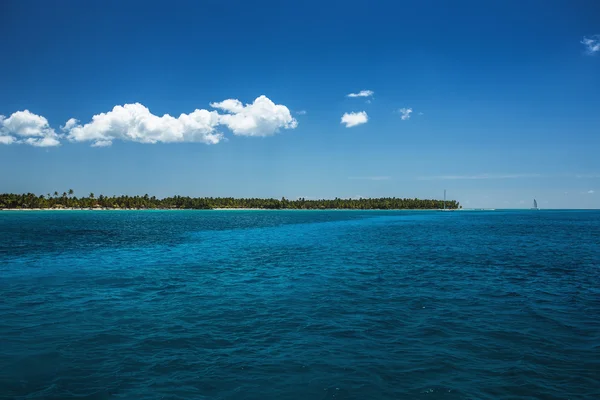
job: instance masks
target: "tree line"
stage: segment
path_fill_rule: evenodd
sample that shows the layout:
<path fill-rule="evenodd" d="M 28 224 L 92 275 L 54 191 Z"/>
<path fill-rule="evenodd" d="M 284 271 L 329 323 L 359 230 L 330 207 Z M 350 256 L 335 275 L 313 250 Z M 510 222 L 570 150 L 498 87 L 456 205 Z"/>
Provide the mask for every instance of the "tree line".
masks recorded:
<path fill-rule="evenodd" d="M 85 197 L 76 197 L 72 189 L 61 194 L 57 192 L 40 195 L 31 193 L 23 194 L 0 194 L 0 209 L 95 208 L 146 209 L 200 209 L 233 208 L 282 209 L 434 209 L 440 209 L 444 207 L 444 202 L 440 200 L 427 199 L 386 197 L 387 198 L 331 199 L 309 200 L 302 198 L 296 200 L 267 198 L 200 197 L 174 196 L 160 199 L 146 194 L 142 196 L 112 196 L 96 195 L 92 193 Z M 458 201 L 452 200 L 446 200 L 446 209 L 457 209 L 461 207 Z"/>

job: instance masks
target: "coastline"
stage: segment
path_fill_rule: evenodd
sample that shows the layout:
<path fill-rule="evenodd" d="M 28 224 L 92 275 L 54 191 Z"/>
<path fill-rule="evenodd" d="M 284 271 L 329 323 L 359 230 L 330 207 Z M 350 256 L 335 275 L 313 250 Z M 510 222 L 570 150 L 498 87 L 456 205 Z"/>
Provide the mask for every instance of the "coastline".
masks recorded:
<path fill-rule="evenodd" d="M 295 208 L 278 208 L 274 209 L 268 208 L 217 208 L 205 209 L 183 208 L 9 208 L 1 208 L 0 212 L 5 211 L 21 211 L 25 212 L 38 211 L 440 211 L 444 212 L 465 211 L 492 211 L 496 209 L 483 209 L 479 210 L 461 209 L 420 209 L 416 208 L 412 209 L 381 209 L 377 208 L 363 209 L 335 208 L 309 208 L 305 209 Z"/>
<path fill-rule="evenodd" d="M 460 208 L 460 203 L 455 200 L 445 200 L 389 197 L 383 198 L 374 198 L 344 199 L 337 197 L 333 199 L 321 199 L 307 200 L 301 197 L 295 200 L 268 198 L 199 197 L 177 196 L 158 198 L 147 194 L 140 196 L 119 195 L 115 196 L 94 195 L 93 193 L 86 197 L 77 197 L 72 194 L 74 190 L 70 189 L 61 196 L 56 191 L 53 197 L 49 192 L 46 196 L 32 193 L 21 194 L 7 193 L 0 193 L 0 209 L 13 211 L 20 210 L 55 210 L 68 211 L 91 210 L 95 211 L 118 210 L 204 210 L 229 211 L 280 210 L 433 210 L 454 210 Z"/>

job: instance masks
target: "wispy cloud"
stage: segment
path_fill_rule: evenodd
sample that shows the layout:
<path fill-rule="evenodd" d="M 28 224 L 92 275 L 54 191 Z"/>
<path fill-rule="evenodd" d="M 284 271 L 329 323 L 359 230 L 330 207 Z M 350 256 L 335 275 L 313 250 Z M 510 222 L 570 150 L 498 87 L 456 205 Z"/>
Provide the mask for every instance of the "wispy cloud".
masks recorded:
<path fill-rule="evenodd" d="M 584 37 L 582 41 L 581 42 L 585 47 L 588 54 L 592 55 L 598 52 L 600 52 L 600 35 L 596 34 L 598 35 L 593 35 L 589 37 Z"/>
<path fill-rule="evenodd" d="M 347 179 L 352 180 L 364 180 L 379 181 L 388 180 L 391 178 L 388 176 L 364 176 L 362 177 L 350 177 Z"/>
<path fill-rule="evenodd" d="M 306 115 L 307 113 L 307 111 L 305 110 L 300 110 L 295 112 L 297 113 L 295 114 L 300 115 Z"/>
<path fill-rule="evenodd" d="M 594 190 L 590 190 L 586 193 L 590 194 L 594 194 L 596 192 Z"/>
<path fill-rule="evenodd" d="M 372 97 L 374 94 L 375 93 L 371 90 L 361 90 L 360 92 L 356 93 L 351 93 L 346 96 L 350 98 L 365 97 Z"/>
<path fill-rule="evenodd" d="M 341 123 L 346 125 L 346 128 L 350 128 L 359 125 L 364 124 L 368 122 L 368 114 L 364 111 L 359 112 L 344 113 L 341 119 Z"/>
<path fill-rule="evenodd" d="M 397 111 L 401 114 L 401 118 L 402 120 L 406 120 L 410 119 L 410 115 L 413 111 L 412 108 L 402 108 Z"/>
<path fill-rule="evenodd" d="M 544 177 L 540 174 L 523 173 L 521 174 L 488 174 L 466 175 L 453 175 L 431 176 L 418 177 L 417 180 L 473 180 L 496 179 L 516 179 L 537 178 Z"/>
<path fill-rule="evenodd" d="M 569 173 L 556 174 L 520 173 L 514 174 L 491 174 L 483 173 L 485 174 L 461 175 L 451 175 L 429 176 L 422 176 L 417 178 L 417 180 L 467 180 L 500 179 L 517 179 L 540 178 L 574 179 L 595 179 L 600 178 L 600 174 L 593 173 L 585 174 L 567 174 Z"/>

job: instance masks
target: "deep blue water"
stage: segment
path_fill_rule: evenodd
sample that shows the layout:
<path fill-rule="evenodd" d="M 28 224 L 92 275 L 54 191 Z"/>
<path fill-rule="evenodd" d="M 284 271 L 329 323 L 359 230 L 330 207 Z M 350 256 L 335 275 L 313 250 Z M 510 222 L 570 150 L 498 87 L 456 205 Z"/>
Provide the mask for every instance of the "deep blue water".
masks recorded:
<path fill-rule="evenodd" d="M 48 211 L 44 212 L 0 212 L 0 399 L 397 399 L 600 399 L 600 211 L 397 212 L 355 211 Z"/>

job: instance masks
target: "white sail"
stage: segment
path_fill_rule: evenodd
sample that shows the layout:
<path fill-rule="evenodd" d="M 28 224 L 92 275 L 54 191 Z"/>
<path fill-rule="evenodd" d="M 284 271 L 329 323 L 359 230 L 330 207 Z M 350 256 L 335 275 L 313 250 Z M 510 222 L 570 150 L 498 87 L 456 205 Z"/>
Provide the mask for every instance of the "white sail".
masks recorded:
<path fill-rule="evenodd" d="M 534 199 L 533 202 L 533 209 L 538 209 L 537 201 Z"/>

